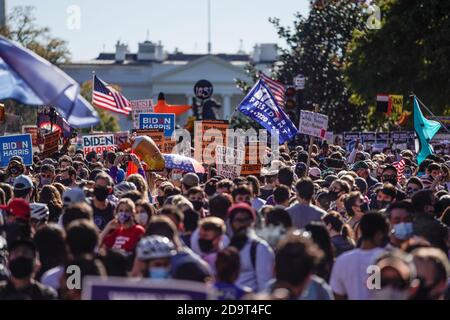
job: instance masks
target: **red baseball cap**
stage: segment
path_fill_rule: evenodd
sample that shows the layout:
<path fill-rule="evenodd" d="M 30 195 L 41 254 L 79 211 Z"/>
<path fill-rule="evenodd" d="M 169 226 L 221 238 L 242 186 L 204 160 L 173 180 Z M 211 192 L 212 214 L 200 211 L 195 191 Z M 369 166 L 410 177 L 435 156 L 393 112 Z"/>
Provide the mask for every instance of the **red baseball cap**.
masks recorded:
<path fill-rule="evenodd" d="M 247 211 L 251 216 L 254 222 L 256 219 L 256 213 L 254 209 L 249 205 L 245 202 L 240 202 L 233 205 L 228 209 L 227 214 L 228 219 L 232 219 L 234 215 L 235 214 L 239 211 Z"/>
<path fill-rule="evenodd" d="M 0 206 L 0 210 L 1 209 L 5 210 L 8 214 L 14 215 L 17 219 L 21 219 L 25 221 L 29 221 L 30 220 L 30 216 L 31 210 L 29 203 L 23 199 L 19 198 L 13 198 L 6 206 L 4 205 Z"/>

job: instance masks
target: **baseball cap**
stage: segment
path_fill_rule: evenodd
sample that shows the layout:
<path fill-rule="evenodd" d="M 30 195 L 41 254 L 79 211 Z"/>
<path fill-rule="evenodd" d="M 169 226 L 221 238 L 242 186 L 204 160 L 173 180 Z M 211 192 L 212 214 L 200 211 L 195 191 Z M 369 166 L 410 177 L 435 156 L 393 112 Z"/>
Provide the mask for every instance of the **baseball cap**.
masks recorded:
<path fill-rule="evenodd" d="M 228 209 L 227 213 L 227 217 L 230 219 L 232 219 L 234 215 L 235 214 L 239 211 L 245 211 L 249 213 L 254 221 L 256 220 L 256 213 L 254 209 L 246 203 L 244 202 L 240 202 L 238 203 L 233 205 Z"/>
<path fill-rule="evenodd" d="M 63 202 L 65 206 L 68 206 L 76 203 L 85 202 L 86 200 L 85 194 L 83 190 L 80 188 L 71 188 L 63 192 Z"/>
<path fill-rule="evenodd" d="M 352 168 L 352 171 L 356 171 L 360 169 L 369 169 L 369 165 L 364 161 L 359 161 L 355 163 Z"/>
<path fill-rule="evenodd" d="M 182 179 L 182 183 L 189 187 L 198 186 L 200 181 L 198 176 L 194 173 L 190 173 L 192 172 L 185 174 Z"/>
<path fill-rule="evenodd" d="M 22 190 L 29 189 L 33 188 L 33 183 L 30 177 L 29 177 L 25 175 L 20 175 L 15 178 L 13 186 L 15 190 Z"/>
<path fill-rule="evenodd" d="M 309 170 L 309 176 L 313 177 L 314 178 L 319 179 L 321 176 L 321 170 L 317 167 L 311 167 Z"/>
<path fill-rule="evenodd" d="M 4 205 L 0 206 L 0 210 L 1 209 L 5 210 L 8 213 L 14 216 L 18 219 L 25 220 L 23 221 L 28 221 L 30 220 L 30 216 L 31 210 L 29 203 L 25 200 L 20 198 L 14 198 L 7 204 L 9 205 Z"/>
<path fill-rule="evenodd" d="M 272 176 L 277 175 L 278 171 L 278 170 L 273 169 L 269 168 L 270 169 L 262 167 L 260 175 L 263 176 Z"/>

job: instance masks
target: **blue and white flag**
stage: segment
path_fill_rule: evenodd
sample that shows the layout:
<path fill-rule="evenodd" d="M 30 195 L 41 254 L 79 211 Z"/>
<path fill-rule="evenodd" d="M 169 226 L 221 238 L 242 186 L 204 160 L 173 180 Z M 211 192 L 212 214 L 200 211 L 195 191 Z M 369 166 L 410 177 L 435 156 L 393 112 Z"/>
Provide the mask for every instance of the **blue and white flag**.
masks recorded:
<path fill-rule="evenodd" d="M 0 99 L 14 99 L 22 103 L 30 105 L 51 105 L 55 107 L 60 115 L 73 127 L 78 128 L 89 127 L 100 123 L 98 115 L 94 108 L 80 95 L 80 88 L 77 82 L 66 74 L 61 70 L 49 62 L 30 50 L 1 36 L 0 37 Z"/>
<path fill-rule="evenodd" d="M 278 131 L 279 135 L 279 143 L 281 144 L 292 139 L 297 135 L 298 131 L 296 127 L 282 109 L 277 104 L 267 85 L 260 79 L 253 87 L 240 104 L 238 108 L 239 111 L 256 121 L 270 132 Z"/>

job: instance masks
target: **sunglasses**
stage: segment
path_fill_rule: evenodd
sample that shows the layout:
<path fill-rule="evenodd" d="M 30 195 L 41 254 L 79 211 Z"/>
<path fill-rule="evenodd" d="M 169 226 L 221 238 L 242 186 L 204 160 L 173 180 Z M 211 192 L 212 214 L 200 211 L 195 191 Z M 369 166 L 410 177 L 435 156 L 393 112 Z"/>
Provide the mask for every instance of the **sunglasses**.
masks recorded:
<path fill-rule="evenodd" d="M 384 180 L 395 179 L 397 178 L 397 175 L 393 174 L 395 175 L 383 175 L 382 177 Z"/>

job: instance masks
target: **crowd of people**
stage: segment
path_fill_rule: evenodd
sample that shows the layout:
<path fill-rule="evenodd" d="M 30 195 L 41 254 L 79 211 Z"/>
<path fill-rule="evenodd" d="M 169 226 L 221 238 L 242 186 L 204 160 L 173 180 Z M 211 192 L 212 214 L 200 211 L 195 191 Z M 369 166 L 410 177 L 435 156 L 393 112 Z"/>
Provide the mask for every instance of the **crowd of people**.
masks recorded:
<path fill-rule="evenodd" d="M 89 153 L 84 155 L 82 150 L 72 150 L 46 158 L 37 152 L 32 166 L 25 166 L 21 157 L 13 157 L 0 174 L 0 299 L 81 299 L 82 288 L 67 286 L 67 267 L 76 265 L 80 268 L 82 276 L 127 277 L 165 281 L 171 279 L 199 282 L 214 287 L 218 299 L 228 300 L 251 299 L 289 299 L 312 300 L 351 299 L 401 299 L 448 299 L 450 270 L 450 155 L 431 155 L 418 165 L 413 151 L 387 149 L 382 152 L 367 152 L 359 142 L 352 151 L 346 151 L 340 145 L 324 143 L 313 146 L 311 155 L 301 146 L 290 148 L 280 145 L 280 158 L 263 167 L 259 175 L 240 176 L 232 180 L 220 176 L 213 164 L 204 175 L 169 168 L 157 173 L 148 171 L 136 155 L 119 152 Z M 126 174 L 130 160 L 138 167 L 137 173 Z M 397 164 L 402 159 L 404 165 L 401 169 Z"/>

